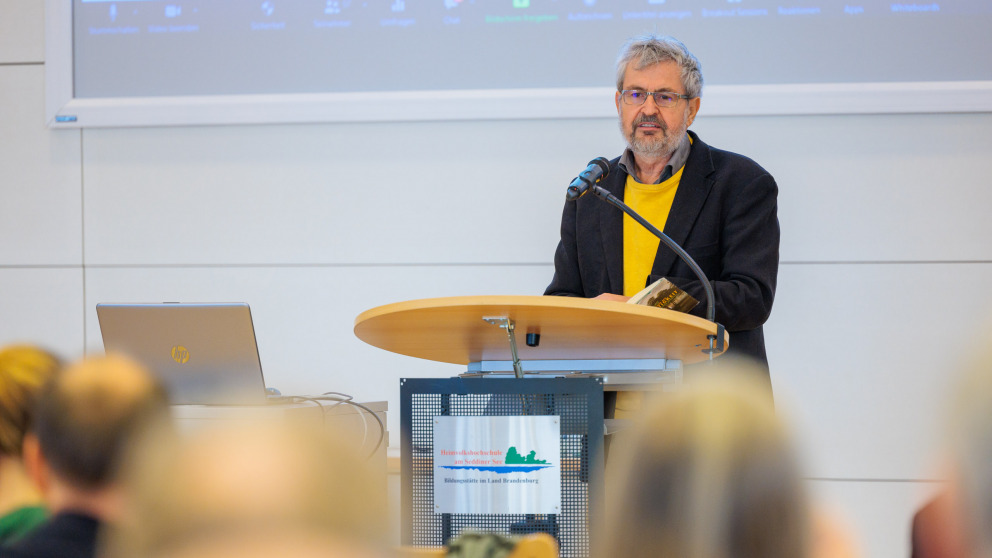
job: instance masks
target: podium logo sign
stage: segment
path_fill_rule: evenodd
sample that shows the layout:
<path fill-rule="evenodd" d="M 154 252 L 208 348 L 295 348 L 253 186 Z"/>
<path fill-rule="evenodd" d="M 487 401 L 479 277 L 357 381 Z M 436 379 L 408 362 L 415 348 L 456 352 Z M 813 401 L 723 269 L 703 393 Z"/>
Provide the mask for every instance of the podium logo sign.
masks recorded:
<path fill-rule="evenodd" d="M 556 416 L 489 416 L 483 417 L 439 416 L 434 418 L 434 512 L 439 513 L 491 514 L 561 514 L 560 418 Z"/>

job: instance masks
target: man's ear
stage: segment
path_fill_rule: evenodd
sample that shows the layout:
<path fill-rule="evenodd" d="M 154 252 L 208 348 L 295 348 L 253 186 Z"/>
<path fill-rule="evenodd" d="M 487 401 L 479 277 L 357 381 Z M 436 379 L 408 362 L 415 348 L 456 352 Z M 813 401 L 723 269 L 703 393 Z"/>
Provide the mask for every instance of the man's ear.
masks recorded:
<path fill-rule="evenodd" d="M 42 494 L 43 496 L 47 496 L 50 482 L 50 472 L 48 464 L 44 457 L 37 437 L 29 432 L 25 435 L 22 447 L 22 457 L 25 469 L 29 477 Z"/>
<path fill-rule="evenodd" d="M 687 101 L 687 110 L 686 127 L 690 126 L 693 122 L 698 112 L 701 105 L 701 100 L 698 96 Z"/>

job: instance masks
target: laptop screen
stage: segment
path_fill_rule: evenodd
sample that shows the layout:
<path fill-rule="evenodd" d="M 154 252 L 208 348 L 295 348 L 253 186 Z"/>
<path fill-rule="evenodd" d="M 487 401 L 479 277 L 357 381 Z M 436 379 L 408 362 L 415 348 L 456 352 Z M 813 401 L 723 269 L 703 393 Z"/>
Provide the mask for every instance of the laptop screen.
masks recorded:
<path fill-rule="evenodd" d="M 96 308 L 105 349 L 109 353 L 122 353 L 144 364 L 158 377 L 168 390 L 172 404 L 237 405 L 263 404 L 267 399 L 249 305 L 244 303 L 100 303 Z"/>

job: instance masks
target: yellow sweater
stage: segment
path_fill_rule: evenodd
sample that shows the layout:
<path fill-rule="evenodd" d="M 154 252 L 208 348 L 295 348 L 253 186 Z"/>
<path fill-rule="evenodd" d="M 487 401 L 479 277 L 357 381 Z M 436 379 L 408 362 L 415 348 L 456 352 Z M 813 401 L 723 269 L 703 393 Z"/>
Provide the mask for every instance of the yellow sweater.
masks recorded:
<path fill-rule="evenodd" d="M 623 220 L 623 256 L 624 296 L 631 296 L 645 288 L 659 247 L 660 239 L 630 217 L 625 214 Z M 668 179 L 658 184 L 641 184 L 628 174 L 624 192 L 624 202 L 649 222 L 660 230 L 664 229 L 683 171 L 684 165 Z"/>

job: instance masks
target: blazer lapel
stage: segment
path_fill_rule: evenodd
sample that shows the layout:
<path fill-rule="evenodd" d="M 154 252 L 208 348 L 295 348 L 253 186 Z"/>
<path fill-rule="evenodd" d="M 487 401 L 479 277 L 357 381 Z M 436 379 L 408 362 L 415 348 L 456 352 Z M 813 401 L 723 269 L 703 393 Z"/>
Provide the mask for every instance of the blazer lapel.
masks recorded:
<path fill-rule="evenodd" d="M 599 210 L 602 247 L 610 284 L 607 292 L 623 294 L 623 215 L 622 211 L 601 200 L 596 200 Z M 620 168 L 615 160 L 611 165 L 610 174 L 600 185 L 622 201 L 624 188 L 627 176 Z M 586 195 L 595 195 L 590 193 Z"/>
<path fill-rule="evenodd" d="M 682 176 L 663 232 L 683 248 L 686 241 L 709 193 L 714 182 L 708 177 L 713 171 L 708 146 L 690 131 L 693 141 L 693 145 Z M 668 276 L 676 262 L 680 261 L 676 253 L 662 242 L 652 268 L 652 275 Z"/>

